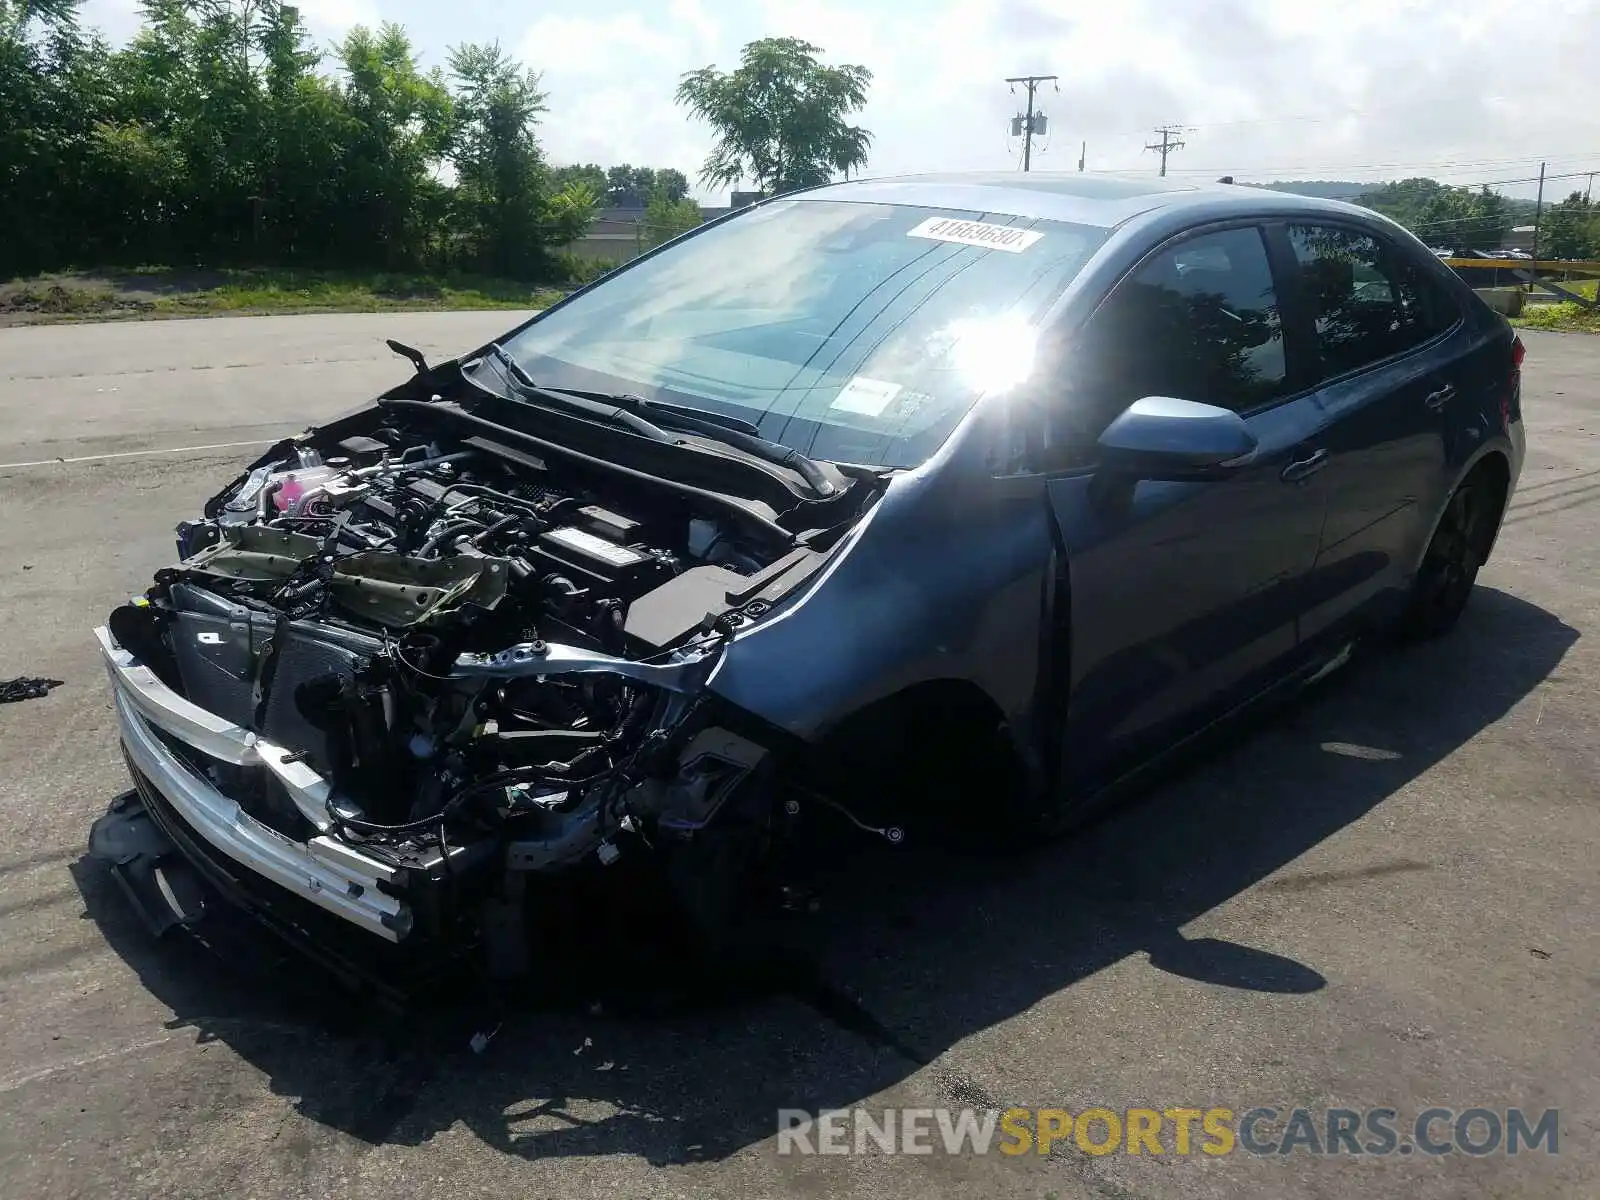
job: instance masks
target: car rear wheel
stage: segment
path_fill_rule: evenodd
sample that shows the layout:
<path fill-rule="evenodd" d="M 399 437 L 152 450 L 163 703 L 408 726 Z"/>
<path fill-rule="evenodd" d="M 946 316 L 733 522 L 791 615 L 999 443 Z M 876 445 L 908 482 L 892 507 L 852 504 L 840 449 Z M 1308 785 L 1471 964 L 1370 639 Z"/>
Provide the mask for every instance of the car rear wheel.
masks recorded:
<path fill-rule="evenodd" d="M 1455 626 L 1468 601 L 1500 515 L 1503 496 L 1484 472 L 1475 472 L 1458 487 L 1445 508 L 1413 584 L 1401 625 L 1402 637 L 1413 642 L 1443 635 Z"/>

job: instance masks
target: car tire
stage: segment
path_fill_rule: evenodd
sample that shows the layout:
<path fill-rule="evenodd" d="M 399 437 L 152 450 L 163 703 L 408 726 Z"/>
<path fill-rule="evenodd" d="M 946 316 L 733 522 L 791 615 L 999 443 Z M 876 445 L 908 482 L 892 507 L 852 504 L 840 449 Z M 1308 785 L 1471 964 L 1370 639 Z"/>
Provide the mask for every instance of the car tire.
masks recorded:
<path fill-rule="evenodd" d="M 1400 633 L 1403 641 L 1417 642 L 1442 636 L 1456 625 L 1470 597 L 1499 519 L 1503 499 L 1486 473 L 1477 470 L 1457 487 L 1444 509 L 1414 580 L 1401 618 Z"/>

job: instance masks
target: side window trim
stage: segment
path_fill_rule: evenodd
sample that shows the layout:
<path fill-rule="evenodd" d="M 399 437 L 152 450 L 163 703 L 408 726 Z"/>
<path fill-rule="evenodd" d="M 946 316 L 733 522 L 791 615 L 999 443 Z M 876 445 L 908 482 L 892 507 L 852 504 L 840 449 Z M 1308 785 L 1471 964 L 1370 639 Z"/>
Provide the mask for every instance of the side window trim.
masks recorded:
<path fill-rule="evenodd" d="M 1303 285 L 1303 276 L 1288 234 L 1289 220 L 1278 218 L 1264 223 L 1261 230 L 1266 247 L 1277 293 L 1291 392 L 1280 403 L 1299 398 L 1320 387 L 1320 354 L 1317 343 L 1314 315 Z"/>
<path fill-rule="evenodd" d="M 1425 280 L 1431 274 L 1422 264 L 1413 262 L 1386 231 L 1337 214 L 1312 213 L 1303 217 L 1285 218 L 1276 223 L 1288 258 L 1284 268 L 1292 274 L 1291 286 L 1295 299 L 1297 320 L 1304 318 L 1307 390 L 1316 390 L 1353 379 L 1429 349 L 1459 330 L 1466 317 L 1463 307 L 1450 298 L 1454 318 L 1450 324 L 1417 344 L 1336 374 L 1319 375 L 1321 358 L 1315 334 L 1315 320 L 1305 297 L 1302 268 L 1290 244 L 1288 229 L 1292 225 L 1327 227 L 1370 238 L 1377 244 L 1384 262 L 1395 269 L 1409 265 Z M 1280 314 L 1284 311 L 1284 292 L 1280 291 Z M 1434 282 L 1435 291 L 1444 289 Z M 1285 314 L 1286 339 L 1288 320 Z"/>

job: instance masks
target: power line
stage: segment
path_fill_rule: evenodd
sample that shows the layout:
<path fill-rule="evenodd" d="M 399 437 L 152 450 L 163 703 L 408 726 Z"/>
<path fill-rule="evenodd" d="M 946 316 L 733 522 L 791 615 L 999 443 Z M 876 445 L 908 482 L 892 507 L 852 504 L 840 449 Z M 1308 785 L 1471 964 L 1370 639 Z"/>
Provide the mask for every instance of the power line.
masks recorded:
<path fill-rule="evenodd" d="M 1574 171 L 1557 174 L 1547 174 L 1543 172 L 1539 175 L 1506 179 L 1476 181 L 1468 183 L 1450 185 L 1464 188 L 1497 186 L 1510 184 L 1539 182 L 1541 180 L 1549 180 L 1587 177 L 1591 172 L 1581 171 Z"/>
<path fill-rule="evenodd" d="M 1168 125 L 1157 127 L 1154 132 L 1162 137 L 1160 143 L 1150 143 L 1145 146 L 1146 151 L 1159 151 L 1161 158 L 1160 175 L 1165 177 L 1167 173 L 1167 159 L 1170 152 L 1184 147 L 1186 143 L 1177 136 L 1185 131 L 1184 126 Z"/>
<path fill-rule="evenodd" d="M 1012 119 L 1013 134 L 1021 133 L 1024 139 L 1022 171 L 1029 171 L 1031 167 L 1032 140 L 1035 133 L 1044 133 L 1047 126 L 1047 118 L 1035 108 L 1034 99 L 1037 85 L 1042 82 L 1056 82 L 1059 78 L 1054 75 L 1029 75 L 1018 77 L 1010 77 L 1005 80 L 1014 94 L 1016 84 L 1021 83 L 1025 85 L 1027 101 L 1025 114 Z"/>
<path fill-rule="evenodd" d="M 1359 117 L 1380 117 L 1387 113 L 1399 111 L 1401 106 L 1357 109 L 1352 108 L 1329 110 L 1321 113 L 1193 122 L 1184 127 L 1189 131 L 1205 130 L 1243 126 L 1303 122 L 1316 123 Z M 1522 99 L 1515 95 L 1483 95 L 1476 98 L 1482 102 L 1490 102 Z M 1137 136 L 1144 134 L 1144 129 L 1132 129 L 1101 134 L 1108 137 Z"/>
<path fill-rule="evenodd" d="M 1519 158 L 1471 160 L 1452 159 L 1427 161 L 1407 160 L 1357 162 L 1330 162 L 1269 165 L 1243 169 L 1254 174 L 1294 172 L 1302 175 L 1317 172 L 1343 171 L 1436 169 L 1442 171 L 1475 170 L 1496 167 L 1511 168 L 1525 163 L 1531 165 L 1543 162 L 1569 162 L 1591 160 L 1600 156 L 1599 152 L 1561 156 L 1535 155 Z M 1173 174 L 1213 175 L 1222 170 L 1239 174 L 1240 167 L 1204 167 L 1174 168 Z"/>
<path fill-rule="evenodd" d="M 1448 186 L 1459 189 L 1466 189 L 1538 182 L 1538 175 L 1520 177 L 1451 182 Z M 1242 179 L 1250 183 L 1257 182 L 1261 176 L 1271 173 L 1270 169 L 1258 168 L 1235 168 L 1213 168 L 1212 171 L 1230 174 L 1237 180 Z M 1549 180 L 1587 178 L 1592 175 L 1600 175 L 1600 169 L 1545 174 L 1544 179 Z M 1088 173 L 1111 174 L 1127 174 L 1127 169 L 1106 168 L 1093 170 Z M 1369 182 L 1374 190 L 1398 181 L 1394 180 L 1355 181 L 1356 182 Z M 1426 164 L 1411 164 L 1409 169 L 1420 169 Z M 1173 174 L 1197 174 L 1201 172 L 1174 171 Z M 1256 176 L 1257 180 L 1250 180 L 1249 176 Z"/>

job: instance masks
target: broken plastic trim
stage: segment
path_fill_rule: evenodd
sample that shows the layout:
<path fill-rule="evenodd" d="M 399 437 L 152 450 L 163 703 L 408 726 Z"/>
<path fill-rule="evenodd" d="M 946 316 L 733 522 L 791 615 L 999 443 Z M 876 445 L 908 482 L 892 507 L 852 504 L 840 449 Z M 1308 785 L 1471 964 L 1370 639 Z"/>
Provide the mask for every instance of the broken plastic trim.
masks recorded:
<path fill-rule="evenodd" d="M 283 750 L 184 701 L 112 641 L 103 627 L 95 631 L 106 656 L 123 743 L 132 762 L 187 823 L 217 851 L 271 881 L 385 940 L 396 942 L 408 934 L 413 920 L 409 907 L 377 886 L 395 880 L 396 869 L 323 835 L 299 844 L 254 820 L 231 799 L 184 766 L 151 730 L 156 727 L 224 761 L 273 769 L 297 801 L 327 784 L 303 763 L 282 763 Z"/>
<path fill-rule="evenodd" d="M 264 767 L 276 776 L 299 811 L 321 832 L 326 832 L 330 824 L 327 809 L 332 787 L 312 767 L 294 759 L 293 752 L 191 703 L 160 680 L 154 673 L 117 644 L 106 627 L 97 627 L 94 633 L 102 648 L 115 697 L 152 724 L 209 757 L 240 767 Z"/>

